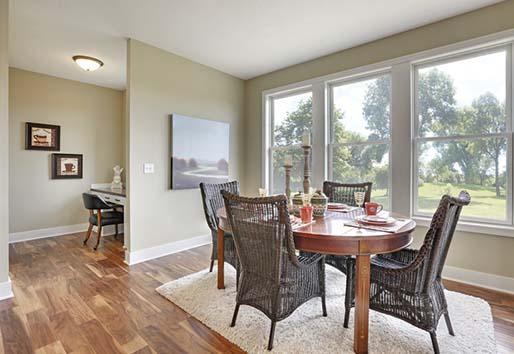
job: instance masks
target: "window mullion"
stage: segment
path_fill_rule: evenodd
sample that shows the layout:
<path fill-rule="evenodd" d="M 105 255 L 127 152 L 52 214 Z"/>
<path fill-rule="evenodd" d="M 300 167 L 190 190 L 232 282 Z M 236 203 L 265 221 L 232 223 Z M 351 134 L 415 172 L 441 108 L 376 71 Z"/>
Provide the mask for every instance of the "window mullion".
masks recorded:
<path fill-rule="evenodd" d="M 319 188 L 322 186 L 323 182 L 326 178 L 325 151 L 326 144 L 325 137 L 325 121 L 324 117 L 325 111 L 325 89 L 323 83 L 318 83 L 312 86 L 312 150 L 311 183 L 312 187 Z"/>
<path fill-rule="evenodd" d="M 403 63 L 392 67 L 391 112 L 391 136 L 390 159 L 390 190 L 391 210 L 404 215 L 411 215 L 411 201 L 410 194 L 402 191 L 409 190 L 411 183 L 411 150 L 412 146 L 411 141 L 411 67 L 409 63 Z"/>

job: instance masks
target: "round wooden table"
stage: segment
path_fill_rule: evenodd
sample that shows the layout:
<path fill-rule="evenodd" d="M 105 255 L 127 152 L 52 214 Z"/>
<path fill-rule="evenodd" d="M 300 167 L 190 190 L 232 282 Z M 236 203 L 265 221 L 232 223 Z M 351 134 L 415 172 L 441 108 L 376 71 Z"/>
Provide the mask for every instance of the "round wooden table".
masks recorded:
<path fill-rule="evenodd" d="M 359 353 L 367 353 L 368 349 L 369 294 L 370 288 L 370 256 L 374 254 L 388 253 L 403 249 L 412 243 L 412 233 L 416 226 L 415 222 L 411 220 L 399 230 L 395 232 L 387 232 L 347 226 L 356 216 L 362 214 L 362 209 L 356 212 L 346 213 L 328 211 L 323 218 L 316 218 L 314 223 L 298 227 L 293 229 L 296 249 L 311 252 L 335 255 L 354 255 L 356 259 L 355 314 L 354 333 L 354 352 Z M 230 232 L 230 226 L 228 222 L 225 209 L 222 208 L 216 212 L 219 219 L 217 240 L 218 246 L 218 262 L 217 285 L 219 289 L 224 289 L 224 232 Z M 399 219 L 402 217 L 391 213 L 391 215 Z"/>

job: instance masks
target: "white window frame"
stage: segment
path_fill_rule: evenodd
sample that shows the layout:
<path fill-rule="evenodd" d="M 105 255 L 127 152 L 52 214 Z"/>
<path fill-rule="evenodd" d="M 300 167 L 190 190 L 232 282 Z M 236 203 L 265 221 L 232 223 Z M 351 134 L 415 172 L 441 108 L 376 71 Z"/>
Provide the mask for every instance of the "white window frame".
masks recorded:
<path fill-rule="evenodd" d="M 513 187 L 512 162 L 512 61 L 513 43 L 497 45 L 490 47 L 477 49 L 451 55 L 432 58 L 414 63 L 412 63 L 411 72 L 413 79 L 413 84 L 411 96 L 413 109 L 412 122 L 413 157 L 412 168 L 411 195 L 412 203 L 411 208 L 413 217 L 430 218 L 432 214 L 418 210 L 418 182 L 419 164 L 418 166 L 419 147 L 422 143 L 433 142 L 449 142 L 457 140 L 477 140 L 487 138 L 504 138 L 507 142 L 506 156 L 507 162 L 506 168 L 507 178 L 506 203 L 506 219 L 500 220 L 461 215 L 460 219 L 464 222 L 505 226 L 513 226 L 512 204 L 513 206 L 512 192 Z M 478 57 L 499 52 L 506 52 L 506 93 L 505 101 L 506 121 L 506 133 L 499 133 L 470 135 L 423 137 L 419 136 L 419 126 L 418 79 L 419 70 L 424 68 Z"/>
<path fill-rule="evenodd" d="M 332 133 L 332 128 L 334 121 L 334 109 L 334 99 L 333 88 L 341 86 L 379 78 L 379 77 L 388 75 L 392 82 L 392 73 L 391 68 L 387 68 L 371 72 L 362 73 L 362 74 L 330 81 L 326 83 L 327 91 L 327 101 L 326 105 L 328 120 L 326 132 L 327 136 L 327 152 L 326 156 L 328 175 L 328 180 L 333 180 L 333 149 L 342 146 L 354 146 L 361 145 L 365 146 L 376 145 L 388 145 L 388 192 L 389 204 L 391 204 L 390 193 L 392 186 L 391 182 L 392 178 L 391 168 L 392 158 L 391 146 L 392 144 L 391 134 L 392 128 L 392 112 L 390 109 L 389 126 L 389 140 L 383 140 L 359 142 L 338 143 L 334 143 Z M 392 107 L 392 90 L 390 93 L 390 101 Z"/>
<path fill-rule="evenodd" d="M 390 144 L 389 187 L 391 210 L 414 218 L 419 226 L 430 226 L 431 216 L 415 215 L 413 201 L 414 176 L 415 149 L 413 120 L 415 116 L 413 100 L 415 79 L 413 67 L 430 61 L 461 56 L 496 48 L 500 46 L 511 46 L 510 63 L 507 72 L 508 81 L 506 107 L 510 126 L 508 140 L 510 147 L 507 152 L 508 163 L 507 182 L 510 187 L 507 199 L 509 223 L 502 224 L 488 221 L 460 220 L 456 230 L 475 233 L 514 237 L 514 193 L 513 168 L 514 162 L 513 133 L 514 79 L 514 29 L 493 34 L 379 62 L 262 91 L 262 138 L 261 185 L 270 190 L 269 185 L 270 172 L 269 168 L 270 126 L 270 98 L 275 95 L 311 88 L 313 96 L 313 165 L 312 185 L 320 187 L 322 183 L 329 175 L 329 123 L 331 112 L 329 84 L 339 81 L 356 79 L 367 75 L 374 76 L 381 72 L 390 71 L 392 75 Z M 397 190 L 408 191 L 408 193 L 396 193 Z"/>

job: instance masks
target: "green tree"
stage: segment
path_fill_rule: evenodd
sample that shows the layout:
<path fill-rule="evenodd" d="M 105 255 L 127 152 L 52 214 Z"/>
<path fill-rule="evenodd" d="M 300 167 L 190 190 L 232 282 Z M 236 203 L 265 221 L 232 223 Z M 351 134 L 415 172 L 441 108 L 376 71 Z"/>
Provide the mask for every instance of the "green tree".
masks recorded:
<path fill-rule="evenodd" d="M 312 127 L 312 98 L 308 98 L 307 100 L 302 100 L 295 111 L 287 113 L 286 119 L 279 125 L 275 127 L 275 144 L 281 146 L 288 146 L 302 143 L 301 142 L 302 136 L 305 131 L 310 131 Z"/>
<path fill-rule="evenodd" d="M 437 69 L 432 69 L 425 73 L 420 73 L 418 83 L 418 94 L 419 120 L 418 127 L 420 136 L 425 136 L 434 134 L 441 135 L 449 135 L 452 128 L 457 120 L 456 109 L 455 90 L 452 78 L 447 74 Z"/>
<path fill-rule="evenodd" d="M 304 131 L 310 131 L 312 127 L 312 98 L 307 99 L 300 101 L 296 110 L 292 112 L 287 112 L 286 118 L 282 121 L 280 125 L 275 126 L 274 132 L 275 146 L 286 147 L 301 144 Z M 274 150 L 273 157 L 274 172 L 273 173 L 275 177 L 274 192 L 284 192 L 285 171 L 283 167 L 286 154 L 292 156 L 293 167 L 291 175 L 292 191 L 300 190 L 303 179 L 303 153 L 302 148 L 298 148 Z"/>
<path fill-rule="evenodd" d="M 491 93 L 487 92 L 473 101 L 472 106 L 474 110 L 474 121 L 472 127 L 474 134 L 504 133 L 506 130 L 506 121 L 505 106 Z M 479 150 L 492 159 L 494 164 L 494 184 L 496 193 L 496 197 L 500 197 L 501 193 L 500 189 L 501 185 L 500 180 L 500 157 L 505 151 L 507 146 L 506 139 L 502 138 L 491 138 L 479 141 Z"/>
<path fill-rule="evenodd" d="M 362 112 L 367 125 L 366 128 L 372 132 L 369 137 L 369 140 L 386 140 L 390 138 L 390 112 L 391 84 L 391 80 L 389 76 L 382 76 L 373 81 L 368 87 L 366 91 Z"/>

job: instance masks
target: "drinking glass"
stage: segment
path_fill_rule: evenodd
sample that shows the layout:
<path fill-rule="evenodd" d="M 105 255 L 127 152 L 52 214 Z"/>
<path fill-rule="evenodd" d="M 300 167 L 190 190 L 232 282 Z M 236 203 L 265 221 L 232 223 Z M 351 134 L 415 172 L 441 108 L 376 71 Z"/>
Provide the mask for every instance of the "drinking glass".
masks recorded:
<path fill-rule="evenodd" d="M 358 192 L 354 192 L 354 196 L 355 202 L 358 207 L 362 208 L 364 203 L 365 197 L 365 192 L 359 191 Z M 360 223 L 357 219 L 358 226 L 359 224 L 358 232 L 362 232 L 360 225 Z"/>
<path fill-rule="evenodd" d="M 365 196 L 365 192 L 361 192 L 359 190 L 358 192 L 354 192 L 354 196 L 355 202 L 357 206 L 362 208 L 364 203 Z"/>

